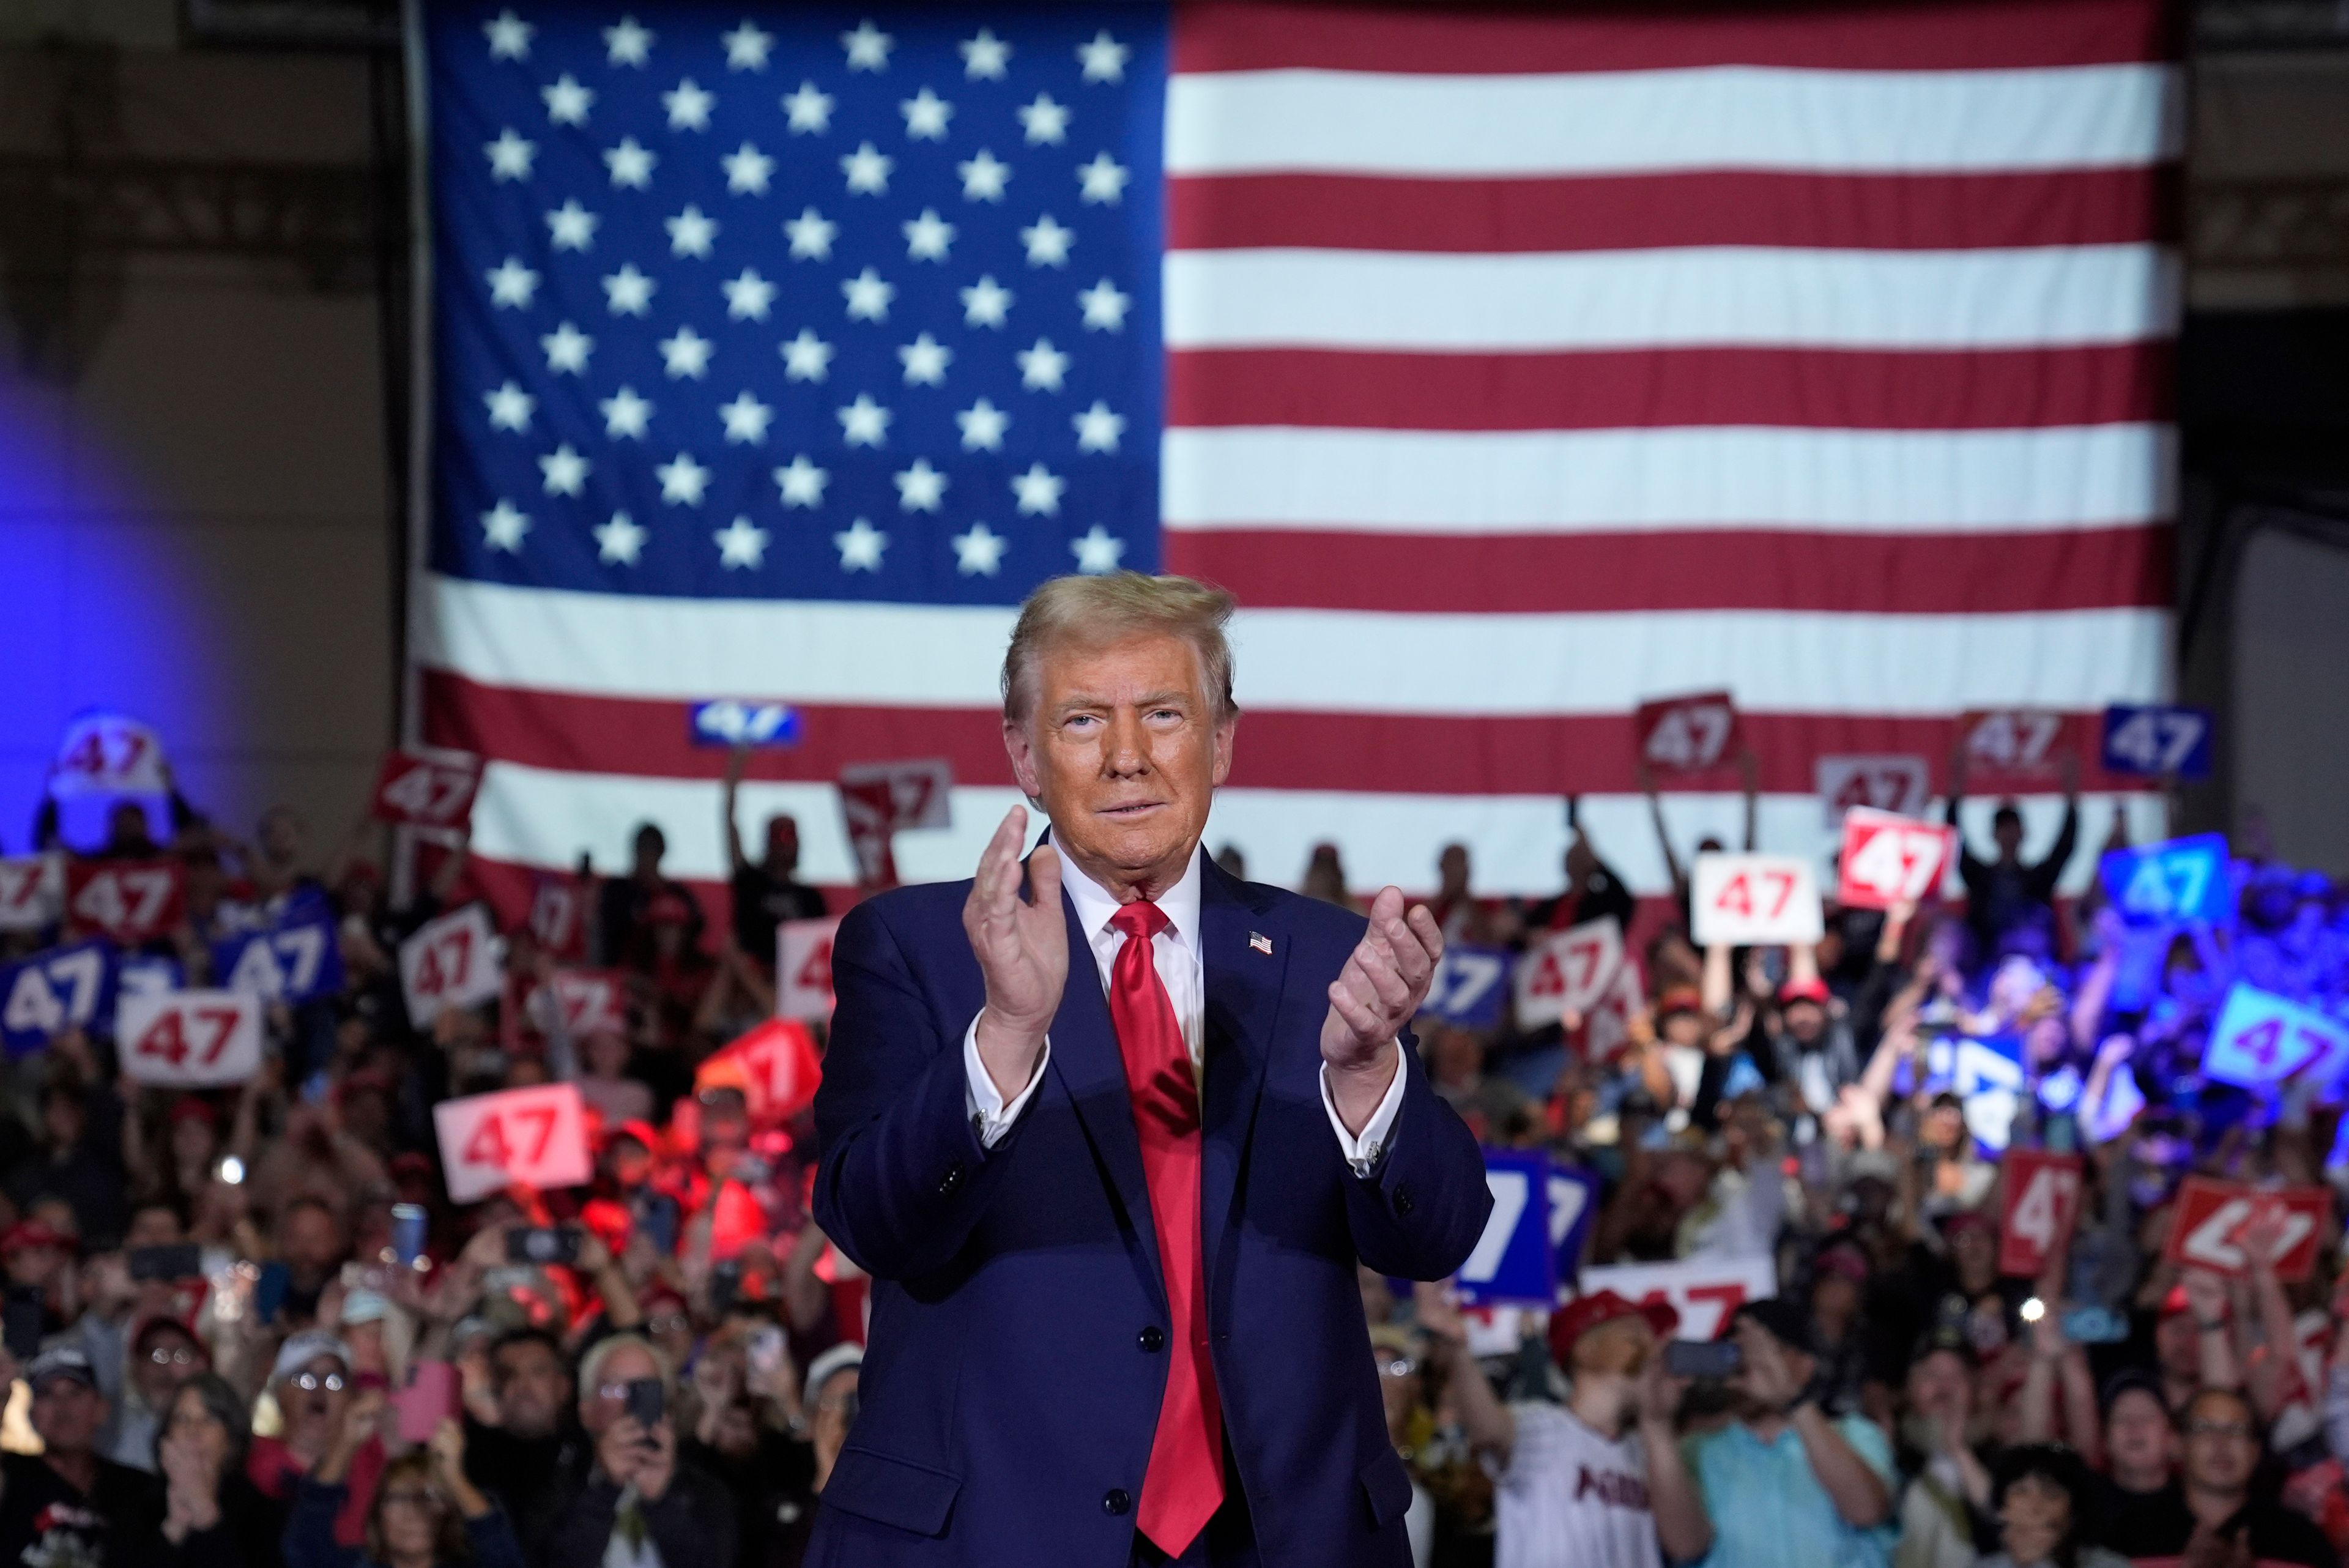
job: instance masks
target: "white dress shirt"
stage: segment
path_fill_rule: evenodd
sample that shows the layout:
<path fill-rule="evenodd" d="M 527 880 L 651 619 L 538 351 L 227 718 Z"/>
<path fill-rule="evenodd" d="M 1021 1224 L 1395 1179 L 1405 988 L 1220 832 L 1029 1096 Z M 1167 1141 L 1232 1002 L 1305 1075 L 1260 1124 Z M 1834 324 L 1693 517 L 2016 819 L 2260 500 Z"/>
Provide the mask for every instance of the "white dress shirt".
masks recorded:
<path fill-rule="evenodd" d="M 1155 901 L 1169 923 L 1154 938 L 1154 964 L 1171 1002 L 1196 1079 L 1205 1072 L 1205 974 L 1200 947 L 1201 852 L 1196 849 L 1183 877 Z M 1050 1056 L 1048 1036 L 1028 1084 L 1006 1103 L 978 1054 L 975 1017 L 966 1032 L 964 1054 L 968 1081 L 967 1101 L 983 1147 L 991 1147 L 1009 1131 L 1034 1093 Z M 1104 996 L 1109 991 L 1114 961 L 1127 936 L 1110 923 L 1119 908 L 1118 898 L 1087 877 L 1066 855 L 1061 856 L 1061 881 L 1088 940 Z M 1369 1177 L 1386 1148 L 1402 1096 L 1404 1077 L 1399 1055 L 1382 1099 L 1359 1137 L 1348 1132 L 1335 1107 L 1327 1063 L 1323 1064 L 1320 1080 L 1322 1102 L 1345 1158 L 1357 1176 Z"/>

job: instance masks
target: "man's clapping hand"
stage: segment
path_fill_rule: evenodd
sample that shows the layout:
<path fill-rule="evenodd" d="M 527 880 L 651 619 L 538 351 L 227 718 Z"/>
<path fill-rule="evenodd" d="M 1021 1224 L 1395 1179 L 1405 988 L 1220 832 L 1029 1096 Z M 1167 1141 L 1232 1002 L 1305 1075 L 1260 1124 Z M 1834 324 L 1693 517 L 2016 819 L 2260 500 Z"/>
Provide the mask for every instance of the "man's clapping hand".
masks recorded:
<path fill-rule="evenodd" d="M 1061 861 L 1054 847 L 1040 844 L 1026 864 L 1031 897 L 1019 896 L 1027 810 L 1015 805 L 997 829 L 983 854 L 962 920 L 985 979 L 986 1002 L 978 1023 L 977 1047 L 996 1088 L 1009 1100 L 1029 1083 L 1065 986 L 1069 960 L 1065 919 L 1061 901 Z"/>

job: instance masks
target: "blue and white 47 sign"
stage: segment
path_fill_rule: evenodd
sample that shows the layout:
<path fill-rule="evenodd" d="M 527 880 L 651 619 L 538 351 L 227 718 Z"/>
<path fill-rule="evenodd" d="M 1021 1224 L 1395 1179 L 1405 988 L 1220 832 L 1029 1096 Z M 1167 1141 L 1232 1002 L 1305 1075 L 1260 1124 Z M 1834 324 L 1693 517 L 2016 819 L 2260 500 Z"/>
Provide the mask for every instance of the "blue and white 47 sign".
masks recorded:
<path fill-rule="evenodd" d="M 305 899 L 288 908 L 274 929 L 230 937 L 212 945 L 212 975 L 222 989 L 256 996 L 267 1002 L 300 1002 L 341 991 L 343 970 L 333 911 L 321 900 Z"/>
<path fill-rule="evenodd" d="M 2349 1065 L 2349 1027 L 2330 1016 L 2239 981 L 2230 988 L 2209 1035 L 2202 1069 L 2207 1077 L 2251 1089 L 2310 1072 L 2320 1085 L 2330 1086 Z"/>
<path fill-rule="evenodd" d="M 1549 1218 L 1549 1161 L 1539 1151 L 1486 1148 L 1483 1151 L 1493 1207 L 1483 1233 L 1454 1280 L 1461 1303 L 1474 1307 L 1506 1303 L 1528 1303 L 1547 1306 L 1555 1301 L 1556 1280 Z"/>
<path fill-rule="evenodd" d="M 2160 926 L 2180 921 L 2225 922 L 2230 911 L 2231 892 L 2226 840 L 2222 835 L 2209 834 L 2175 840 L 2141 849 L 2115 850 L 2102 857 L 2100 873 L 2107 897 L 2127 923 L 2135 926 Z"/>
<path fill-rule="evenodd" d="M 12 1055 L 45 1048 L 54 1035 L 69 1027 L 88 1028 L 98 1016 L 109 980 L 109 950 L 106 943 L 95 940 L 45 951 L 0 969 L 0 1037 Z"/>
<path fill-rule="evenodd" d="M 1443 1021 L 1467 1028 L 1486 1028 L 1497 1023 L 1507 988 L 1511 955 L 1506 950 L 1457 944 L 1447 947 L 1435 971 L 1422 1011 Z"/>
<path fill-rule="evenodd" d="M 2149 705 L 2116 705 L 2106 709 L 2103 722 L 2102 763 L 2107 772 L 2132 775 L 2200 780 L 2210 776 L 2213 717 L 2209 709 Z"/>

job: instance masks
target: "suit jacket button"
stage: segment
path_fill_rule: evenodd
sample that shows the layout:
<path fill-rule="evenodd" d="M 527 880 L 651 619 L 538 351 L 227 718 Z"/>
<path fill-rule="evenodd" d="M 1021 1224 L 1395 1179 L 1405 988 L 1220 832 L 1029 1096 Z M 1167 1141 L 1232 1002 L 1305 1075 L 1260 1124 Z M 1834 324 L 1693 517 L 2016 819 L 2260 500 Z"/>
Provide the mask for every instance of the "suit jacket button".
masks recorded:
<path fill-rule="evenodd" d="M 1113 1488 L 1105 1492 L 1102 1499 L 1102 1506 L 1106 1513 L 1115 1516 L 1122 1516 L 1128 1512 L 1132 1501 L 1130 1494 L 1125 1490 Z"/>
<path fill-rule="evenodd" d="M 1137 1336 L 1138 1348 L 1146 1353 L 1156 1353 L 1164 1347 L 1165 1337 L 1163 1330 L 1154 1324 L 1142 1328 Z"/>
<path fill-rule="evenodd" d="M 949 1166 L 938 1185 L 937 1191 L 942 1196 L 950 1195 L 957 1189 L 962 1183 L 965 1172 L 964 1165 L 958 1161 Z"/>
<path fill-rule="evenodd" d="M 1400 1215 L 1409 1215 L 1413 1210 L 1415 1205 L 1408 1185 L 1398 1185 L 1392 1195 L 1392 1204 L 1395 1211 Z"/>

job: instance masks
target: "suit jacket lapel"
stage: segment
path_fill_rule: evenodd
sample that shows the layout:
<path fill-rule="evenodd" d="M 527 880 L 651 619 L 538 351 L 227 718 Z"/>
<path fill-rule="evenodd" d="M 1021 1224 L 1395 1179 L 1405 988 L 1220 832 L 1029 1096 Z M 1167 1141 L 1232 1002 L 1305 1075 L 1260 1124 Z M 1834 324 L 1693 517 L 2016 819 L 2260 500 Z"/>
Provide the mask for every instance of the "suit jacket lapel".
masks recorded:
<path fill-rule="evenodd" d="M 1069 971 L 1061 1002 L 1051 1024 L 1050 1072 L 1059 1079 L 1075 1108 L 1096 1158 L 1136 1240 L 1136 1263 L 1162 1311 L 1165 1304 L 1159 1250 L 1124 1067 L 1088 939 L 1065 892 L 1061 896 L 1068 931 Z"/>
<path fill-rule="evenodd" d="M 1203 1107 L 1202 1234 L 1211 1301 L 1218 1301 L 1217 1282 L 1226 1277 L 1225 1253 L 1238 1239 L 1231 1225 L 1243 1168 L 1262 1090 L 1288 957 L 1288 943 L 1276 940 L 1269 953 L 1250 944 L 1270 923 L 1249 900 L 1246 888 L 1202 857 L 1201 941 L 1206 996 L 1206 1067 Z"/>

